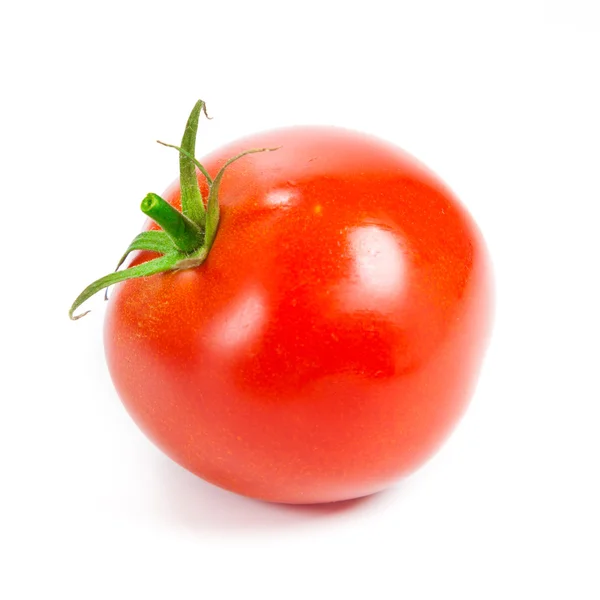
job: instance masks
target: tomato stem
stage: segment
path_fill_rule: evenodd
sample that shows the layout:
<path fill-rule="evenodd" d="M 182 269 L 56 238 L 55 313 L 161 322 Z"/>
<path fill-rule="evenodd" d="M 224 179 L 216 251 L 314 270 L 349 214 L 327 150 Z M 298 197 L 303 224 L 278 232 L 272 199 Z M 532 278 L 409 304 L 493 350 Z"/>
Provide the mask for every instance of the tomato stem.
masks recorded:
<path fill-rule="evenodd" d="M 190 219 L 174 208 L 158 195 L 150 192 L 143 200 L 140 207 L 143 212 L 154 221 L 167 233 L 179 250 L 185 253 L 191 253 L 196 251 L 202 246 L 204 239 L 204 231 Z"/>
<path fill-rule="evenodd" d="M 199 119 L 202 112 L 207 118 L 205 103 L 200 99 L 195 105 L 188 119 L 180 147 L 160 142 L 164 145 L 178 150 L 180 162 L 181 213 L 157 194 L 149 193 L 141 203 L 141 210 L 161 227 L 163 231 L 151 231 L 143 232 L 134 238 L 118 263 L 116 271 L 95 281 L 84 289 L 69 309 L 69 317 L 75 320 L 87 314 L 74 315 L 75 310 L 84 302 L 100 290 L 129 279 L 152 276 L 169 271 L 198 267 L 204 262 L 214 242 L 219 225 L 220 215 L 218 196 L 221 181 L 227 166 L 249 154 L 270 151 L 277 148 L 250 149 L 227 160 L 213 179 L 202 165 L 195 159 L 195 145 Z M 133 250 L 146 250 L 163 255 L 147 262 L 119 271 L 121 264 Z M 206 207 L 202 197 L 196 167 L 205 176 L 209 190 Z"/>
<path fill-rule="evenodd" d="M 196 166 L 192 157 L 195 157 L 195 148 L 199 119 L 202 111 L 206 116 L 206 109 L 205 104 L 202 100 L 198 100 L 189 116 L 183 136 L 181 146 L 186 152 L 185 154 L 180 152 L 179 156 L 180 168 L 180 183 L 181 193 L 182 213 L 189 218 L 200 227 L 204 228 L 206 216 L 205 208 L 197 178 L 196 171 Z"/>
<path fill-rule="evenodd" d="M 187 157 L 194 162 L 195 166 L 199 169 L 206 179 L 208 184 L 211 185 L 213 181 L 210 175 L 199 161 L 187 151 L 180 147 L 175 145 L 166 143 L 159 140 L 157 140 L 157 143 L 166 147 L 172 148 L 178 150 L 182 154 Z"/>

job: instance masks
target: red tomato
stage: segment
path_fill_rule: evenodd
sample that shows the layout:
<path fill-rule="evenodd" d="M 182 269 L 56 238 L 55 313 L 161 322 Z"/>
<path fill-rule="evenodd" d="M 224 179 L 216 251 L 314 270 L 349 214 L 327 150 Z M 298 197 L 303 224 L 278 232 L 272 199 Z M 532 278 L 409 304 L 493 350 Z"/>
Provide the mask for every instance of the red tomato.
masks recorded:
<path fill-rule="evenodd" d="M 201 160 L 213 177 L 225 160 L 247 148 L 281 146 L 276 152 L 248 156 L 229 167 L 220 190 L 221 220 L 216 240 L 204 265 L 119 283 L 111 297 L 105 325 L 105 346 L 110 372 L 123 403 L 140 428 L 175 461 L 211 483 L 244 495 L 276 502 L 311 503 L 335 501 L 364 496 L 381 490 L 425 462 L 446 438 L 465 409 L 473 391 L 490 330 L 491 285 L 487 253 L 477 226 L 451 192 L 428 170 L 398 148 L 369 136 L 340 129 L 307 127 L 266 132 L 234 143 Z M 180 208 L 179 186 L 177 182 L 166 192 L 165 200 Z M 131 263 L 137 264 L 156 256 L 144 250 Z M 206 194 L 204 177 L 198 178 Z"/>

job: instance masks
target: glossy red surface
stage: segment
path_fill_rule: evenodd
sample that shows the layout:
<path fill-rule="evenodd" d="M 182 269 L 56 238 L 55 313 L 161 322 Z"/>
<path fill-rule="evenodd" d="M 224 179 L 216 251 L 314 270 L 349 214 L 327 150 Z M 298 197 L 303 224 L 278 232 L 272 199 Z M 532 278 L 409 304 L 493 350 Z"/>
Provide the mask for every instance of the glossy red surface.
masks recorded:
<path fill-rule="evenodd" d="M 250 147 L 281 146 L 276 152 L 251 155 L 232 165 L 224 178 L 220 195 L 222 218 L 216 241 L 207 261 L 198 268 L 119 283 L 111 297 L 105 325 L 105 346 L 110 372 L 124 405 L 144 432 L 175 461 L 210 482 L 239 493 L 272 501 L 306 503 L 341 500 L 375 493 L 418 467 L 438 448 L 462 414 L 473 391 L 490 329 L 491 287 L 486 249 L 475 224 L 450 191 L 430 172 L 399 149 L 374 138 L 345 130 L 313 127 L 270 131 L 232 144 L 202 160 L 212 175 L 227 158 Z M 179 207 L 178 184 L 167 192 L 166 199 Z M 153 256 L 142 252 L 134 263 Z"/>

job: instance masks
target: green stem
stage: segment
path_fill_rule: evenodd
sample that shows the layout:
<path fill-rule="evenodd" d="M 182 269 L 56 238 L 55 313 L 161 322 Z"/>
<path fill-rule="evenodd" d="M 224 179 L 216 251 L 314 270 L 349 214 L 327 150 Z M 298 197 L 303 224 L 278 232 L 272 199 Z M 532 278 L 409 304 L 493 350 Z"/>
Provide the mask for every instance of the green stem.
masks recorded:
<path fill-rule="evenodd" d="M 90 312 L 88 311 L 75 316 L 74 311 L 84 302 L 99 291 L 109 286 L 129 279 L 149 276 L 175 269 L 177 262 L 177 255 L 165 255 L 122 271 L 115 272 L 105 276 L 97 280 L 84 289 L 72 305 L 69 311 L 69 316 L 71 320 L 77 320 Z"/>
<path fill-rule="evenodd" d="M 180 147 L 186 151 L 186 154 L 180 153 L 179 157 L 180 165 L 180 181 L 181 193 L 182 213 L 199 226 L 203 228 L 205 224 L 205 209 L 196 174 L 196 167 L 194 161 L 189 158 L 195 156 L 195 145 L 199 119 L 201 112 L 206 114 L 205 103 L 200 99 L 195 105 L 188 119 Z"/>
<path fill-rule="evenodd" d="M 114 271 L 118 271 L 131 252 L 137 250 L 147 250 L 161 254 L 161 255 L 177 253 L 177 248 L 172 240 L 165 231 L 156 231 L 152 230 L 140 233 L 136 236 L 120 259 Z M 108 301 L 108 287 L 107 286 L 104 297 Z"/>
<path fill-rule="evenodd" d="M 75 310 L 95 293 L 112 285 L 134 278 L 148 277 L 169 271 L 196 268 L 205 261 L 214 241 L 219 225 L 220 212 L 218 195 L 221 181 L 227 167 L 244 156 L 254 153 L 275 150 L 276 148 L 251 149 L 241 153 L 226 161 L 213 180 L 203 166 L 194 158 L 195 144 L 199 118 L 202 112 L 207 116 L 204 102 L 199 100 L 190 114 L 180 147 L 163 144 L 178 149 L 180 157 L 180 183 L 182 212 L 178 211 L 159 196 L 153 193 L 148 194 L 141 203 L 141 210 L 161 227 L 162 231 L 145 231 L 135 237 L 120 260 L 116 271 L 97 280 L 84 289 L 69 309 L 69 317 L 75 320 L 87 314 L 74 315 Z M 162 256 L 122 270 L 118 269 L 132 250 L 146 250 L 163 255 Z M 196 166 L 207 179 L 209 194 L 205 208 L 196 172 Z"/>
<path fill-rule="evenodd" d="M 200 248 L 204 241 L 204 232 L 192 221 L 169 204 L 159 196 L 153 193 L 149 193 L 142 202 L 140 207 L 143 212 L 160 226 L 169 236 L 180 250 L 185 253 L 190 253 L 194 252 Z"/>
<path fill-rule="evenodd" d="M 188 152 L 182 148 L 178 146 L 170 144 L 157 140 L 160 145 L 178 150 L 179 153 L 182 154 L 194 162 L 195 165 L 200 171 L 203 174 L 209 185 L 212 185 L 213 181 L 210 175 L 202 164 L 193 156 Z"/>

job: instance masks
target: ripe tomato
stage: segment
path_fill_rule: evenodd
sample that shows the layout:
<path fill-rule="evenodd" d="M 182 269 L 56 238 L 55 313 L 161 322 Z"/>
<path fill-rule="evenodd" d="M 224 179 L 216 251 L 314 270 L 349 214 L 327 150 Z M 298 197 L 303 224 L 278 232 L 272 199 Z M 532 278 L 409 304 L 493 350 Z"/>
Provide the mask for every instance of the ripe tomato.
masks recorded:
<path fill-rule="evenodd" d="M 414 470 L 434 453 L 463 413 L 474 387 L 490 329 L 490 274 L 486 249 L 475 223 L 450 191 L 428 170 L 398 148 L 369 136 L 336 128 L 306 127 L 277 130 L 246 138 L 209 155 L 202 162 L 212 177 L 228 158 L 252 146 L 281 146 L 276 152 L 249 156 L 229 167 L 220 189 L 221 221 L 214 245 L 202 266 L 120 282 L 111 296 L 105 326 L 105 349 L 111 376 L 125 407 L 143 431 L 175 461 L 211 483 L 244 495 L 276 502 L 312 503 L 342 500 L 374 493 Z M 164 196 L 172 206 L 181 207 L 178 181 Z M 138 265 L 157 255 L 142 250 L 130 265 Z M 198 173 L 201 188 L 206 195 L 206 180 Z"/>

